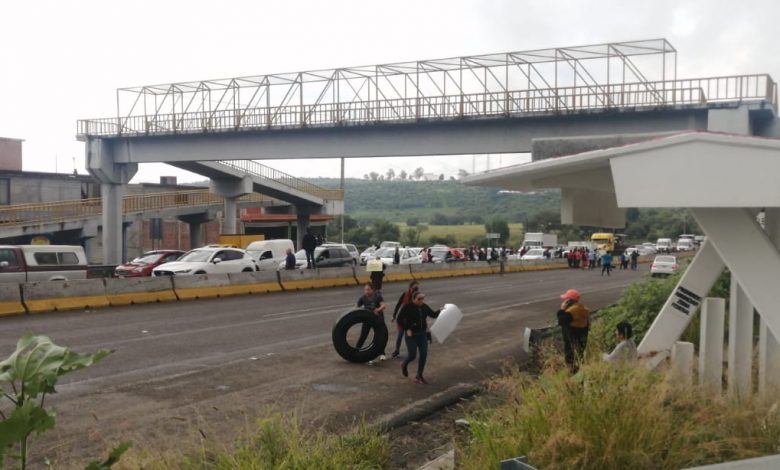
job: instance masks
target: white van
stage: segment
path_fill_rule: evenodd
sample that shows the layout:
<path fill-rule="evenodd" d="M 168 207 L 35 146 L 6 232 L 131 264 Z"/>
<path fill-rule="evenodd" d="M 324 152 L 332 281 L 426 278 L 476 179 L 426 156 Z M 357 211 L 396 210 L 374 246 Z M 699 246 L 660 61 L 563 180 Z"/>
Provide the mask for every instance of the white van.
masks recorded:
<path fill-rule="evenodd" d="M 677 242 L 677 251 L 690 251 L 694 250 L 694 243 L 693 239 L 689 238 L 680 238 Z"/>
<path fill-rule="evenodd" d="M 258 270 L 276 270 L 279 264 L 285 260 L 287 250 L 289 249 L 295 252 L 292 240 L 286 239 L 275 239 L 271 240 L 254 241 L 247 246 L 246 251 L 256 260 L 257 264 Z"/>
<path fill-rule="evenodd" d="M 88 263 L 83 247 L 68 245 L 0 245 L 0 282 L 12 282 L 16 283 L 38 281 L 86 279 Z"/>
<path fill-rule="evenodd" d="M 671 238 L 659 238 L 656 243 L 656 253 L 669 253 L 673 250 Z"/>

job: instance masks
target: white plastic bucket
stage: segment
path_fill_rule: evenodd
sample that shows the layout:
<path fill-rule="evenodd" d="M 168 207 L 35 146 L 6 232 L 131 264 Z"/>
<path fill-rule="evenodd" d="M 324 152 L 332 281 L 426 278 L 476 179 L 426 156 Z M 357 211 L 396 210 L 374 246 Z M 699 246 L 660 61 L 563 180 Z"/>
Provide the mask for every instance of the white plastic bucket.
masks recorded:
<path fill-rule="evenodd" d="M 430 329 L 432 335 L 439 344 L 443 343 L 446 339 L 455 329 L 461 320 L 463 315 L 459 308 L 453 304 L 445 304 L 436 320 Z"/>

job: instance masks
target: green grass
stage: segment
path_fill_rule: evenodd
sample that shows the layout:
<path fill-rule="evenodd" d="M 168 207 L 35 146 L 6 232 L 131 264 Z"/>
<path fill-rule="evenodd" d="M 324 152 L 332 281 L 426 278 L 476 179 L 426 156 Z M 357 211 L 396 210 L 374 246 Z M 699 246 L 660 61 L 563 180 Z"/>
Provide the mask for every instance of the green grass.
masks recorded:
<path fill-rule="evenodd" d="M 468 418 L 471 424 L 470 433 L 455 440 L 459 469 L 498 468 L 500 460 L 526 455 L 532 467 L 548 469 L 676 469 L 777 453 L 780 440 L 780 416 L 776 410 L 759 401 L 734 402 L 718 396 L 711 396 L 698 389 L 674 386 L 665 375 L 637 367 L 623 367 L 597 362 L 583 366 L 579 374 L 572 378 L 560 362 L 536 378 L 520 372 L 502 379 L 493 386 L 504 395 L 504 404 L 480 411 Z"/>
<path fill-rule="evenodd" d="M 431 237 L 441 237 L 451 235 L 458 241 L 458 246 L 464 247 L 474 242 L 474 240 L 484 240 L 486 233 L 484 224 L 467 224 L 465 225 L 427 225 L 428 229 L 421 233 L 422 241 L 429 241 Z M 508 245 L 517 248 L 522 244 L 523 223 L 509 223 L 510 237 Z M 406 223 L 400 222 L 395 222 L 402 234 L 410 227 Z M 430 243 L 423 243 L 424 246 Z"/>

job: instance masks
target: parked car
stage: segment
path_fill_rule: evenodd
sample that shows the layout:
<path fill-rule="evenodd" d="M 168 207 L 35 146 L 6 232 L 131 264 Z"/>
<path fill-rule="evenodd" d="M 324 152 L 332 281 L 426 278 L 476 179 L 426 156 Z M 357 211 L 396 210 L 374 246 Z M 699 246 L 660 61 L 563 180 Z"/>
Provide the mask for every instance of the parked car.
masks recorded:
<path fill-rule="evenodd" d="M 653 254 L 657 253 L 656 244 L 651 242 L 645 242 L 641 245 L 644 246 L 648 253 L 649 254 Z"/>
<path fill-rule="evenodd" d="M 544 253 L 546 249 L 540 248 L 535 248 L 528 250 L 525 254 L 520 257 L 520 260 L 541 260 L 545 259 Z"/>
<path fill-rule="evenodd" d="M 332 243 L 324 243 L 319 246 L 326 247 L 340 247 L 346 249 L 349 253 L 353 260 L 353 265 L 357 265 L 360 262 L 361 256 L 360 252 L 357 250 L 356 246 L 352 244 Z"/>
<path fill-rule="evenodd" d="M 422 261 L 418 253 L 411 249 L 407 248 L 399 248 L 399 264 L 403 265 L 414 264 L 420 264 Z M 392 265 L 394 261 L 395 248 L 382 248 L 375 253 L 375 256 L 380 256 L 381 261 L 387 265 Z"/>
<path fill-rule="evenodd" d="M 213 246 L 192 249 L 176 261 L 167 263 L 152 269 L 153 276 L 191 275 L 196 274 L 220 274 L 246 272 L 253 272 L 257 270 L 256 262 L 249 253 L 242 249 Z"/>
<path fill-rule="evenodd" d="M 650 272 L 652 277 L 661 276 L 668 276 L 676 272 L 678 268 L 676 257 L 671 255 L 657 255 L 652 264 Z"/>
<path fill-rule="evenodd" d="M 367 248 L 362 252 L 360 254 L 359 258 L 359 262 L 362 266 L 366 264 L 368 260 L 373 259 L 373 255 L 377 249 L 376 247 L 372 245 Z"/>
<path fill-rule="evenodd" d="M 153 269 L 163 264 L 178 260 L 184 253 L 184 251 L 176 250 L 153 250 L 145 253 L 129 262 L 116 267 L 114 273 L 116 277 L 147 277 L 152 275 Z"/>
<path fill-rule="evenodd" d="M 265 240 L 255 241 L 249 244 L 246 250 L 255 260 L 257 264 L 258 270 L 275 270 L 280 262 L 284 262 L 288 248 L 294 251 L 294 246 L 292 240 L 286 239 L 276 239 L 272 240 Z"/>
<path fill-rule="evenodd" d="M 0 245 L 0 282 L 13 282 L 17 283 L 37 281 L 87 279 L 87 260 L 83 247 L 68 245 Z"/>
<path fill-rule="evenodd" d="M 352 266 L 354 262 L 352 255 L 342 246 L 323 245 L 316 247 L 314 253 L 315 261 L 317 268 L 326 268 L 335 267 Z M 306 269 L 307 263 L 305 250 L 300 250 L 295 253 L 296 261 L 296 269 Z M 285 270 L 285 263 L 281 262 L 278 267 L 279 270 Z"/>
<path fill-rule="evenodd" d="M 435 263 L 461 261 L 463 260 L 463 256 L 461 252 L 457 249 L 451 248 L 445 245 L 433 245 L 430 249 L 434 264 Z"/>

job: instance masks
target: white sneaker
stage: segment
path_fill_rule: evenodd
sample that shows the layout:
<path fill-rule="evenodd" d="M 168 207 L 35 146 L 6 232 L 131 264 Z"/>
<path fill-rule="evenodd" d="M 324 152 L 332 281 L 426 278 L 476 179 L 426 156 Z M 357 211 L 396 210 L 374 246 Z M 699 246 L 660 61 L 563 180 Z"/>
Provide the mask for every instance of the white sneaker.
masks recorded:
<path fill-rule="evenodd" d="M 380 361 L 386 361 L 387 357 L 383 354 L 378 357 L 379 362 Z"/>

